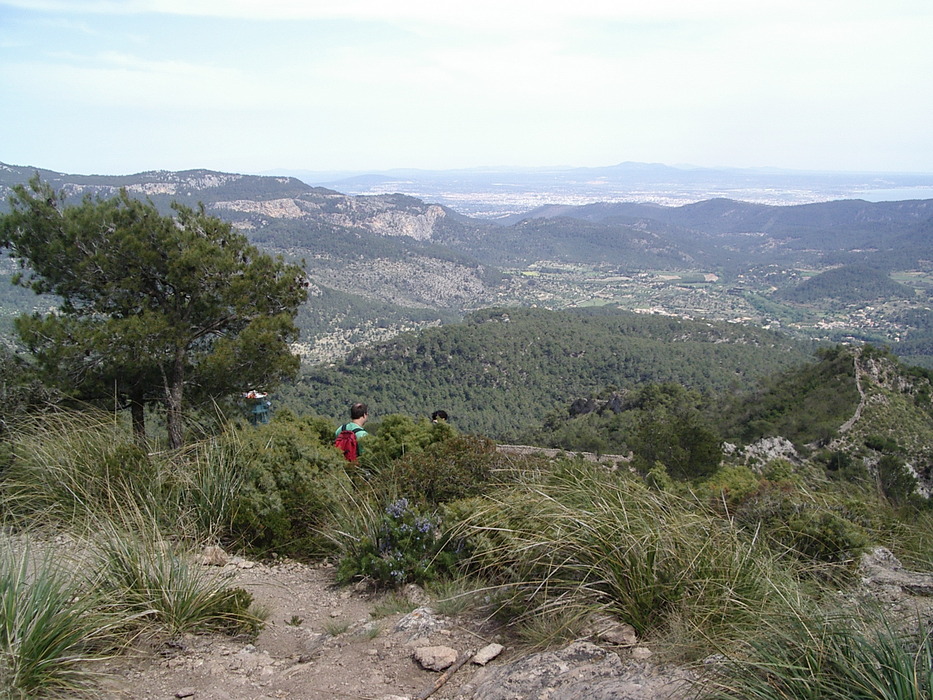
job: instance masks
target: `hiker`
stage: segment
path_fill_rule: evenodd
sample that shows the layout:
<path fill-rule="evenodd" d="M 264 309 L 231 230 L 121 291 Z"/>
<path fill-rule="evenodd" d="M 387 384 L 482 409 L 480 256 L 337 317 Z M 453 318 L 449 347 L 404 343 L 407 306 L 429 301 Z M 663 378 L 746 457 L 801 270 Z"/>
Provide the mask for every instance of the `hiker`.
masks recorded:
<path fill-rule="evenodd" d="M 347 460 L 354 463 L 362 450 L 358 440 L 369 435 L 364 426 L 368 419 L 368 406 L 364 403 L 355 403 L 351 406 L 350 413 L 351 421 L 338 428 L 335 433 L 335 446 L 342 450 Z"/>
<path fill-rule="evenodd" d="M 432 423 L 447 422 L 448 420 L 448 414 L 443 410 L 437 410 L 432 413 L 431 418 Z"/>

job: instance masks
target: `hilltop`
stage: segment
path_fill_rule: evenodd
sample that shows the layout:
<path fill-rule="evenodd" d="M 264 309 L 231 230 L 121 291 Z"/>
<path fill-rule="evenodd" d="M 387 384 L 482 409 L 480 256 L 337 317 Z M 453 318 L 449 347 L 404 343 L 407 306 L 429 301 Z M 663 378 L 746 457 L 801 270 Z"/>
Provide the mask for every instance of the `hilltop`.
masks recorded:
<path fill-rule="evenodd" d="M 444 310 L 451 319 L 398 333 L 405 307 L 384 303 L 369 318 L 388 337 L 376 343 L 370 335 L 342 360 L 307 367 L 301 381 L 274 398 L 277 410 L 269 422 L 238 416 L 232 403 L 212 403 L 210 416 L 191 409 L 190 443 L 164 440 L 133 428 L 108 405 L 100 411 L 67 401 L 73 378 L 60 382 L 63 395 L 30 376 L 13 353 L 3 353 L 9 381 L 0 461 L 1 561 L 6 633 L 3 690 L 34 697 L 34 689 L 71 695 L 101 678 L 117 696 L 254 697 L 257 693 L 423 699 L 437 691 L 442 675 L 421 693 L 430 656 L 468 661 L 477 641 L 501 640 L 501 665 L 458 677 L 437 696 L 461 700 L 654 698 L 701 670 L 734 692 L 693 695 L 709 699 L 788 696 L 781 688 L 889 687 L 893 669 L 900 685 L 927 697 L 933 374 L 872 345 L 815 344 L 802 322 L 793 334 L 710 318 L 719 274 L 695 270 L 645 271 L 635 251 L 658 260 L 684 251 L 693 238 L 678 223 L 623 222 L 615 239 L 599 222 L 526 218 L 483 254 L 520 266 L 497 270 L 445 238 L 479 248 L 486 234 L 465 220 L 438 233 L 424 203 L 389 195 L 375 203 L 324 190 L 277 198 L 276 184 L 257 183 L 266 194 L 255 200 L 215 198 L 211 207 L 244 217 L 237 225 L 292 258 L 301 250 L 318 256 L 307 267 L 313 299 L 304 312 L 330 324 L 343 314 L 366 309 L 364 297 L 319 282 L 327 274 L 417 251 L 448 277 L 474 263 L 488 286 L 513 303 L 468 312 L 455 293 L 433 308 L 420 280 L 398 280 L 398 294 L 420 295 L 428 312 Z M 789 233 L 789 221 L 753 235 L 756 244 L 734 254 L 765 256 L 761 236 L 811 267 L 770 271 L 750 293 L 736 285 L 727 294 L 805 320 L 828 311 L 883 311 L 919 329 L 927 320 L 924 283 L 895 282 L 888 269 L 827 262 L 831 253 L 863 254 L 838 248 L 846 223 Z M 335 447 L 333 420 L 352 399 L 372 403 L 373 423 L 359 460 L 349 463 Z M 189 189 L 250 185 L 203 172 L 154 175 L 134 185 L 170 198 Z M 675 288 L 696 303 L 680 318 L 667 308 L 620 308 L 628 295 L 648 290 L 671 307 Z M 249 365 L 221 363 L 216 400 L 234 399 Z M 152 335 L 132 346 L 116 378 L 141 365 L 159 386 L 159 373 L 147 357 Z M 113 228 L 80 210 L 78 233 L 93 231 L 104 246 Z M 694 264 L 719 248 L 720 230 L 682 260 Z M 912 220 L 891 223 L 896 240 L 922 243 Z M 564 258 L 585 239 L 614 257 Z M 256 364 L 271 337 L 260 335 L 242 358 Z M 745 208 L 729 202 L 711 202 L 711 219 Z M 550 447 L 500 448 L 519 434 Z M 236 276 L 258 290 L 275 272 Z M 289 289 L 304 290 L 302 269 L 289 268 Z M 230 252 L 244 237 L 224 234 L 216 247 Z M 111 285 L 125 296 L 145 273 Z M 279 239 L 269 222 L 295 214 Z M 431 409 L 448 408 L 452 421 L 429 422 Z M 361 319 L 339 318 L 340 330 L 357 333 Z M 206 274 L 223 286 L 235 265 Z M 13 244 L 44 227 L 15 229 Z M 176 233 L 176 222 L 157 217 L 162 231 Z M 424 629 L 431 648 L 411 648 Z M 775 293 L 800 281 L 798 297 Z M 174 276 L 155 271 L 154 282 L 173 284 Z M 320 238 L 302 249 L 310 225 Z M 135 322 L 139 307 L 120 307 Z"/>

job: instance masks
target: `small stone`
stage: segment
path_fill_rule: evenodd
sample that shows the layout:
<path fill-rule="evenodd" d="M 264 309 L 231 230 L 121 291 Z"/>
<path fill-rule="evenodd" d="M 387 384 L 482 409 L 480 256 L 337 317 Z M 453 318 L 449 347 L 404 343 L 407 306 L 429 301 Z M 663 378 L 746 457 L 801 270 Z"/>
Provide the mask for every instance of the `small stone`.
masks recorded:
<path fill-rule="evenodd" d="M 608 629 L 601 631 L 597 636 L 602 640 L 608 643 L 621 646 L 634 646 L 637 641 L 637 635 L 634 627 L 626 623 L 619 623 Z"/>
<path fill-rule="evenodd" d="M 393 633 L 408 633 L 410 642 L 418 638 L 428 636 L 443 628 L 446 624 L 444 621 L 440 620 L 430 608 L 423 607 L 417 609 L 406 615 L 396 623 L 393 629 Z"/>
<path fill-rule="evenodd" d="M 177 691 L 174 696 L 179 699 L 191 697 L 195 695 L 196 690 L 192 688 L 184 688 Z"/>
<path fill-rule="evenodd" d="M 403 597 L 411 603 L 418 606 L 426 606 L 430 602 L 430 598 L 424 590 L 424 589 L 416 584 L 408 584 L 403 588 L 402 593 Z"/>
<path fill-rule="evenodd" d="M 637 642 L 637 635 L 634 627 L 626 623 L 621 622 L 613 617 L 606 615 L 596 615 L 591 619 L 587 634 L 595 637 L 601 641 L 620 646 L 633 647 Z"/>
<path fill-rule="evenodd" d="M 504 646 L 496 643 L 491 643 L 478 651 L 471 660 L 473 664 L 484 666 L 490 661 L 498 656 L 504 650 Z"/>
<path fill-rule="evenodd" d="M 636 647 L 631 650 L 631 654 L 632 658 L 641 660 L 649 658 L 653 653 L 651 650 L 645 647 Z"/>
<path fill-rule="evenodd" d="M 413 653 L 413 657 L 423 669 L 441 672 L 452 665 L 457 661 L 458 655 L 457 651 L 449 647 L 443 646 L 434 646 L 432 647 L 423 647 L 416 649 Z"/>
<path fill-rule="evenodd" d="M 229 562 L 229 557 L 220 546 L 206 546 L 202 552 L 201 559 L 202 565 L 209 566 L 226 566 Z"/>

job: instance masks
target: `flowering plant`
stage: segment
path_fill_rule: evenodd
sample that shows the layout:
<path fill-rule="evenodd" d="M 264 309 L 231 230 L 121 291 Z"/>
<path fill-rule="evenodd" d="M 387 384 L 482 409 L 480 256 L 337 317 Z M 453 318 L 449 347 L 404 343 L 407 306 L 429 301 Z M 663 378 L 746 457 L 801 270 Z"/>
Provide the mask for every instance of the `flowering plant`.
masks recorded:
<path fill-rule="evenodd" d="M 354 550 L 341 560 L 338 571 L 339 578 L 346 581 L 358 577 L 368 577 L 380 585 L 395 586 L 410 582 L 423 583 L 437 577 L 441 564 L 446 565 L 448 557 L 442 555 L 444 541 L 440 534 L 439 525 L 435 519 L 423 514 L 405 498 L 400 498 L 386 506 L 370 535 L 361 538 Z"/>

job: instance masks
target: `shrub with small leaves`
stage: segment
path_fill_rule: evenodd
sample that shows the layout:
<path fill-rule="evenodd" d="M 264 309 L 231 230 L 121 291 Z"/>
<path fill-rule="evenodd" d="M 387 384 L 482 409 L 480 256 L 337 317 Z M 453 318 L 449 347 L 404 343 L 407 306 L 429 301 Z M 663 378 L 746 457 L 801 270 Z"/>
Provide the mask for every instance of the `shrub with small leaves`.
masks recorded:
<path fill-rule="evenodd" d="M 713 503 L 717 505 L 724 505 L 730 509 L 734 508 L 745 501 L 759 490 L 761 478 L 746 466 L 725 466 L 719 468 L 712 476 L 703 482 L 704 487 L 709 490 L 709 495 Z"/>
<path fill-rule="evenodd" d="M 498 458 L 494 442 L 484 437 L 472 435 L 458 435 L 429 445 L 422 451 L 408 453 L 381 473 L 381 477 L 394 485 L 398 492 L 408 494 L 411 498 L 430 504 L 441 504 L 464 498 L 480 495 L 486 487 Z"/>
<path fill-rule="evenodd" d="M 884 455 L 879 461 L 876 468 L 878 481 L 884 495 L 896 506 L 906 505 L 917 490 L 917 480 L 903 460 L 898 457 L 890 455 Z"/>
<path fill-rule="evenodd" d="M 868 539 L 863 530 L 850 521 L 832 511 L 824 510 L 802 510 L 790 518 L 787 523 L 791 545 L 798 554 L 816 561 L 834 564 L 847 564 L 857 559 L 868 543 Z"/>
<path fill-rule="evenodd" d="M 384 417 L 378 424 L 373 426 L 367 425 L 367 430 L 372 435 L 365 439 L 363 452 L 360 457 L 360 465 L 365 469 L 372 471 L 382 471 L 395 460 L 404 456 L 421 452 L 434 443 L 442 441 L 456 435 L 456 430 L 446 422 L 432 423 L 426 419 L 416 420 L 407 415 L 391 414 Z"/>
<path fill-rule="evenodd" d="M 325 484 L 329 473 L 343 468 L 346 462 L 330 442 L 322 444 L 319 430 L 312 424 L 299 420 L 274 420 L 270 423 L 226 437 L 225 447 L 243 483 L 231 508 L 230 535 L 257 552 L 274 552 L 298 558 L 318 556 L 328 551 L 328 544 L 317 531 L 326 511 L 329 494 Z"/>

